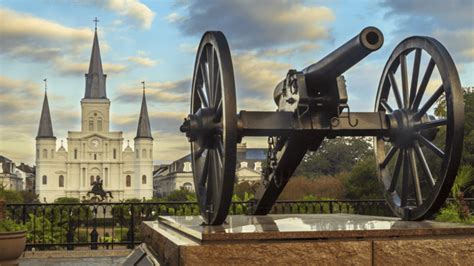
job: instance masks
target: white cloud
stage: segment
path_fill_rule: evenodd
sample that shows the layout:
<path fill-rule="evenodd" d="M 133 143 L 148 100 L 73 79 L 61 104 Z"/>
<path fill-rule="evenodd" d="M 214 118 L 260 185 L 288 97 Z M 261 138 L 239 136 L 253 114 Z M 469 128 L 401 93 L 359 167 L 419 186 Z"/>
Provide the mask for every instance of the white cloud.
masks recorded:
<path fill-rule="evenodd" d="M 128 61 L 129 61 L 136 64 L 147 67 L 152 67 L 158 64 L 158 62 L 157 61 L 147 57 L 135 56 L 131 56 L 133 57 L 128 57 Z"/>
<path fill-rule="evenodd" d="M 26 57 L 30 56 L 34 60 L 46 60 L 47 57 L 54 56 L 61 54 L 71 53 L 79 51 L 85 47 L 89 47 L 93 36 L 93 31 L 89 29 L 77 29 L 64 26 L 57 23 L 53 22 L 24 13 L 17 12 L 6 8 L 0 8 L 0 53 L 14 57 L 19 56 Z"/>
<path fill-rule="evenodd" d="M 91 1 L 97 5 L 113 11 L 123 16 L 128 18 L 134 22 L 140 27 L 144 29 L 150 29 L 154 19 L 155 13 L 146 5 L 137 0 L 107 0 L 103 1 Z"/>

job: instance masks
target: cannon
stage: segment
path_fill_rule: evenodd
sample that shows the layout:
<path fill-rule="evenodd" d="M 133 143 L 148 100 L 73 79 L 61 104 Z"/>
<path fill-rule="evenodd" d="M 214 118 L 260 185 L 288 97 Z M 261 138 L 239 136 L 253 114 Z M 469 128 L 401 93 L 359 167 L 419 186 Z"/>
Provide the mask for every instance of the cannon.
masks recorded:
<path fill-rule="evenodd" d="M 342 136 L 355 136 L 372 137 L 379 183 L 388 204 L 395 215 L 405 220 L 421 220 L 429 217 L 439 210 L 449 194 L 458 170 L 463 140 L 464 106 L 462 89 L 456 67 L 449 53 L 439 41 L 430 37 L 418 36 L 409 37 L 398 44 L 390 56 L 383 70 L 376 94 L 374 112 L 351 112 L 343 73 L 383 45 L 384 38 L 382 32 L 374 27 L 366 27 L 356 36 L 317 62 L 299 71 L 291 69 L 274 90 L 273 97 L 277 107 L 277 111 L 241 111 L 237 114 L 234 75 L 231 55 L 227 41 L 223 33 L 218 31 L 208 31 L 203 35 L 197 52 L 192 82 L 190 113 L 180 128 L 190 142 L 194 185 L 201 214 L 207 225 L 219 225 L 224 222 L 229 212 L 235 179 L 236 161 L 236 147 L 243 137 L 254 136 L 268 137 L 267 160 L 262 171 L 262 181 L 256 193 L 251 213 L 255 215 L 264 215 L 270 212 L 275 201 L 308 151 L 317 151 L 324 139 Z"/>

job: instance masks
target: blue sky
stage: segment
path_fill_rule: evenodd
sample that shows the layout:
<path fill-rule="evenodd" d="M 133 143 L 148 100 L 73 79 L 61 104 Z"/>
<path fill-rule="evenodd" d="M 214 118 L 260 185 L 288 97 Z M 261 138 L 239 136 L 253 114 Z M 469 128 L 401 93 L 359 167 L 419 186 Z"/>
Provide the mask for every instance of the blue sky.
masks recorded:
<path fill-rule="evenodd" d="M 195 57 L 195 51 L 204 30 L 221 30 L 226 34 L 232 51 L 240 109 L 275 109 L 271 96 L 275 85 L 286 73 L 289 68 L 300 69 L 317 60 L 358 33 L 363 27 L 371 25 L 381 29 L 385 38 L 384 46 L 345 74 L 352 111 L 372 111 L 378 83 L 385 62 L 396 44 L 410 35 L 424 35 L 436 37 L 447 47 L 457 64 L 462 85 L 474 86 L 474 12 L 473 1 L 454 0 L 450 1 L 341 1 L 285 1 L 281 0 L 247 1 L 128 1 L 124 0 L 84 1 L 15 1 L 1 0 L 0 5 L 0 153 L 19 162 L 34 163 L 34 138 L 37 131 L 43 92 L 43 79 L 48 78 L 48 92 L 54 132 L 58 140 L 66 140 L 68 130 L 79 130 L 80 101 L 84 93 L 84 75 L 87 71 L 94 27 L 93 18 L 99 17 L 98 29 L 104 70 L 107 74 L 107 94 L 112 103 L 112 129 L 124 131 L 125 140 L 134 138 L 140 106 L 141 80 L 148 83 L 147 97 L 155 143 L 154 159 L 157 163 L 173 160 L 186 154 L 189 149 L 185 137 L 178 133 L 178 127 L 189 108 L 190 80 Z M 247 139 L 249 146 L 263 145 L 266 140 Z"/>

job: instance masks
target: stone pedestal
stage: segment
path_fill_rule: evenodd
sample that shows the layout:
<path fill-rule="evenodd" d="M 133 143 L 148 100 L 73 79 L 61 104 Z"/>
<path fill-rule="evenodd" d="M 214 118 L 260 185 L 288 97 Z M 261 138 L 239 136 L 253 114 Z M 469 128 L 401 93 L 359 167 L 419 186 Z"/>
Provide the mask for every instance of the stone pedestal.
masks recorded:
<path fill-rule="evenodd" d="M 419 222 L 402 221 L 396 218 L 354 215 L 348 214 L 296 214 L 294 215 L 240 216 L 229 216 L 226 224 L 219 226 L 204 226 L 199 216 L 161 217 L 156 221 L 142 223 L 141 230 L 143 241 L 161 263 L 173 265 L 275 264 L 336 265 L 344 264 L 367 265 L 403 265 L 424 264 L 451 265 L 456 264 L 465 265 L 474 262 L 474 226 L 467 226 L 427 221 Z"/>

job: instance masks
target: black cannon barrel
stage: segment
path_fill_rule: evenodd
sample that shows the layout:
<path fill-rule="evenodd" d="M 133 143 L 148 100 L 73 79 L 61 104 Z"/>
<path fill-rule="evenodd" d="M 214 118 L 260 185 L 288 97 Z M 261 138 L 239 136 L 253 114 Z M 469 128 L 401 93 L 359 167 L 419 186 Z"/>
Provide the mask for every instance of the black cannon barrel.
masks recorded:
<path fill-rule="evenodd" d="M 383 34 L 377 27 L 366 27 L 356 36 L 338 48 L 316 63 L 309 66 L 302 70 L 305 76 L 307 86 L 311 87 L 325 82 L 331 79 L 334 79 L 339 76 L 372 52 L 377 50 L 383 45 Z"/>

